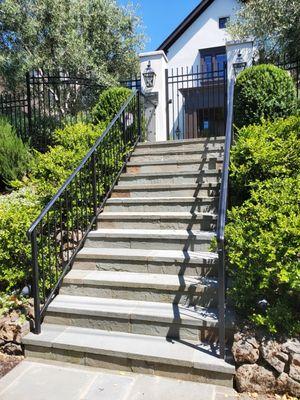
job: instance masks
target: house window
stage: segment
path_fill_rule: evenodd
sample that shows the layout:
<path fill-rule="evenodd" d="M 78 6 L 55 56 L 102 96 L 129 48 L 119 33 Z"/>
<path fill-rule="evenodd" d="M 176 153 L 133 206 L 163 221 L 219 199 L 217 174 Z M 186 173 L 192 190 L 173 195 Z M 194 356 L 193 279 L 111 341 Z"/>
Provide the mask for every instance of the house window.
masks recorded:
<path fill-rule="evenodd" d="M 223 29 L 226 28 L 227 24 L 229 20 L 229 17 L 223 17 L 219 18 L 219 29 Z"/>

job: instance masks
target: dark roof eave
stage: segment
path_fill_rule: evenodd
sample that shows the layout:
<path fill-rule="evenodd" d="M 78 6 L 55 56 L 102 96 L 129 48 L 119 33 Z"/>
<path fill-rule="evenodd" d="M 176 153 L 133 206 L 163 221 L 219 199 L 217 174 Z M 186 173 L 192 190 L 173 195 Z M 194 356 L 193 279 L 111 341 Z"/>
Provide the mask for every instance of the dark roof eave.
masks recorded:
<path fill-rule="evenodd" d="M 196 20 L 213 2 L 215 0 L 203 0 L 181 23 L 165 40 L 157 49 L 157 51 L 162 50 L 165 52 L 169 51 L 168 50 L 178 39 Z"/>

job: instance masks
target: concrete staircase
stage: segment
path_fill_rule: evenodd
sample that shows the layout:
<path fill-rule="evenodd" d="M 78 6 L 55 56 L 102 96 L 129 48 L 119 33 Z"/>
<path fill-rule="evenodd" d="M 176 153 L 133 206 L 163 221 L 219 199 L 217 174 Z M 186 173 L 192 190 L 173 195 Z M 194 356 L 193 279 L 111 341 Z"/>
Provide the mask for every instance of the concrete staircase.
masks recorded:
<path fill-rule="evenodd" d="M 235 368 L 217 357 L 218 318 L 217 313 L 217 255 L 209 251 L 216 225 L 219 181 L 222 162 L 224 137 L 150 144 L 142 143 L 138 145 L 127 167 L 98 221 L 98 229 L 90 233 L 84 247 L 78 255 L 72 270 L 65 278 L 60 293 L 50 305 L 40 335 L 29 334 L 23 339 L 27 356 L 65 361 L 105 368 L 161 375 L 187 380 L 231 386 Z M 228 330 L 232 327 L 228 317 Z"/>

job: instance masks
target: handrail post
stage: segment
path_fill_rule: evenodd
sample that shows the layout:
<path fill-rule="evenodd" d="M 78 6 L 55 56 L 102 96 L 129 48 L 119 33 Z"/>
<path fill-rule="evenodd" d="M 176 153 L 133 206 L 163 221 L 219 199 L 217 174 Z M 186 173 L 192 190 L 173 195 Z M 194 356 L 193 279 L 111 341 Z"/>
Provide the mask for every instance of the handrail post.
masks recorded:
<path fill-rule="evenodd" d="M 141 141 L 142 137 L 142 130 L 141 125 L 142 121 L 141 110 L 141 106 L 140 102 L 141 102 L 140 90 L 138 90 L 137 93 L 137 105 L 138 123 L 138 133 L 139 141 Z"/>
<path fill-rule="evenodd" d="M 218 248 L 218 289 L 219 287 L 218 294 L 218 312 L 219 334 L 220 358 L 225 359 L 225 340 L 226 342 L 225 333 L 225 276 L 225 256 L 224 241 Z"/>
<path fill-rule="evenodd" d="M 96 161 L 96 153 L 95 155 L 96 149 L 92 154 L 91 160 L 92 162 L 92 184 L 93 202 L 93 212 L 95 218 L 97 215 L 98 210 L 97 203 L 97 180 Z"/>
<path fill-rule="evenodd" d="M 38 255 L 38 251 L 37 238 L 36 229 L 34 229 L 31 235 L 31 248 L 32 252 L 33 280 L 33 287 L 34 309 L 34 330 L 35 334 L 40 334 L 41 332 L 41 313 L 40 309 L 39 286 L 39 278 Z"/>

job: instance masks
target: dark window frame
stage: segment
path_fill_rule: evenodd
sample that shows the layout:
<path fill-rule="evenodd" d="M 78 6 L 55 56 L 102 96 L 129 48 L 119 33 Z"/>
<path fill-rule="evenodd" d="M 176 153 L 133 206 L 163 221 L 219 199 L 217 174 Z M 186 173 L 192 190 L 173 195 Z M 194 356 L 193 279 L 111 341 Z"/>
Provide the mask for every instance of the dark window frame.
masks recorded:
<path fill-rule="evenodd" d="M 224 17 L 219 17 L 219 29 L 226 29 L 228 23 L 230 19 L 230 17 L 228 16 Z"/>

